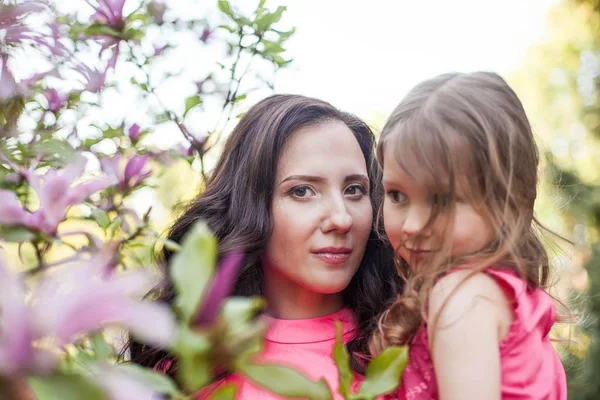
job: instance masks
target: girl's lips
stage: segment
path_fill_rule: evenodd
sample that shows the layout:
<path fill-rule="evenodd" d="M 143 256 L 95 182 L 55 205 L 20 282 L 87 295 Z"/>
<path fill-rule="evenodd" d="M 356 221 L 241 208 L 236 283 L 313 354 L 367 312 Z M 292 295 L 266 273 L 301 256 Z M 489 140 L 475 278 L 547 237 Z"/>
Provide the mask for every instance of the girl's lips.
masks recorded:
<path fill-rule="evenodd" d="M 341 253 L 321 252 L 316 252 L 312 254 L 319 259 L 329 264 L 334 265 L 338 265 L 344 263 L 349 257 L 351 253 Z"/>

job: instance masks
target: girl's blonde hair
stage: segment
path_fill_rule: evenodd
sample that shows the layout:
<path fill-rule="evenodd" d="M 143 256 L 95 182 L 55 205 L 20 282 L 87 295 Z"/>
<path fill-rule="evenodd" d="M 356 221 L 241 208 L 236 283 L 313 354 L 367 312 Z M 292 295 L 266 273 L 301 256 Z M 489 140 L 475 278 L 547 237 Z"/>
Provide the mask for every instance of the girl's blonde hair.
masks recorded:
<path fill-rule="evenodd" d="M 452 268 L 460 264 L 469 264 L 473 275 L 492 265 L 513 269 L 533 288 L 544 287 L 548 279 L 549 267 L 548 255 L 539 237 L 542 227 L 534 216 L 534 204 L 537 193 L 538 169 L 538 154 L 530 124 L 520 100 L 504 79 L 497 74 L 488 72 L 444 74 L 421 83 L 411 90 L 391 114 L 383 128 L 378 149 L 379 162 L 383 165 L 384 149 L 391 149 L 400 167 L 414 180 L 425 187 L 434 199 L 432 211 L 424 230 L 432 225 L 440 213 L 448 213 L 452 222 L 455 208 L 455 194 L 458 189 L 494 229 L 494 239 L 478 252 L 455 258 L 450 257 L 451 236 L 445 238 L 443 251 L 432 261 L 409 270 L 404 260 L 399 259 L 397 264 L 399 273 L 406 283 L 404 291 L 380 318 L 379 327 L 371 341 L 371 352 L 378 355 L 386 346 L 407 344 L 423 321 L 424 309 L 429 294 L 436 280 Z"/>

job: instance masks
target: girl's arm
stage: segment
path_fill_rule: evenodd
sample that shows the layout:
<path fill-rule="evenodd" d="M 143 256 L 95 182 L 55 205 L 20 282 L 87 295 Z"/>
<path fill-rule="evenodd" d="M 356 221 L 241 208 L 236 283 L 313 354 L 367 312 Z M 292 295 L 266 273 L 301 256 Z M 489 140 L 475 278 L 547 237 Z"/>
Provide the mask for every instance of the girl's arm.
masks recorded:
<path fill-rule="evenodd" d="M 511 308 L 502 290 L 494 279 L 482 272 L 468 278 L 469 270 L 455 272 L 441 279 L 435 286 L 430 297 L 428 320 L 428 333 L 439 392 L 439 399 L 444 400 L 501 400 L 501 377 L 499 344 L 508 331 L 513 317 Z M 438 313 L 439 317 L 436 324 L 435 317 Z"/>

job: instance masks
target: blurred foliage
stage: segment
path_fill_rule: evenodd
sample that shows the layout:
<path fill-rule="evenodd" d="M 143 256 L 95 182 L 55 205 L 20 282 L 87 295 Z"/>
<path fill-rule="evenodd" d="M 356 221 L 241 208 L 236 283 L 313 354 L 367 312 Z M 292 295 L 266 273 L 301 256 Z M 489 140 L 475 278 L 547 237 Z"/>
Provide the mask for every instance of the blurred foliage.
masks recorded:
<path fill-rule="evenodd" d="M 548 16 L 546 31 L 538 44 L 531 48 L 522 66 L 510 79 L 523 101 L 545 157 L 541 172 L 543 179 L 538 211 L 554 230 L 573 240 L 575 244 L 572 254 L 559 253 L 554 257 L 562 278 L 568 278 L 569 285 L 562 284 L 563 298 L 568 295 L 570 307 L 580 314 L 580 320 L 573 328 L 570 342 L 559 344 L 568 376 L 569 399 L 586 400 L 600 399 L 600 382 L 597 378 L 600 373 L 600 113 L 600 0 L 564 0 L 553 6 Z"/>

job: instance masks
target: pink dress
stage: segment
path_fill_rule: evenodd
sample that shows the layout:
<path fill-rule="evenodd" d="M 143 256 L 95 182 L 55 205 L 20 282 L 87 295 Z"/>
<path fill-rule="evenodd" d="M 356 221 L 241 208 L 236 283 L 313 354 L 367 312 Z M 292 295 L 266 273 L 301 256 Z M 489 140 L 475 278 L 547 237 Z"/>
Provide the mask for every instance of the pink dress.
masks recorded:
<path fill-rule="evenodd" d="M 339 320 L 343 327 L 343 339 L 346 343 L 354 338 L 356 326 L 354 315 L 348 308 L 327 316 L 312 319 L 296 320 L 282 320 L 264 316 L 270 324 L 266 337 L 264 353 L 259 357 L 259 361 L 272 362 L 293 367 L 297 369 L 313 380 L 325 378 L 333 392 L 335 400 L 343 400 L 338 393 L 339 379 L 337 369 L 332 358 L 332 354 L 335 343 L 336 328 L 335 321 Z M 198 399 L 210 398 L 212 392 L 225 383 L 234 383 L 237 387 L 236 400 L 279 400 L 283 398 L 270 393 L 237 375 L 232 375 L 223 381 L 214 384 L 208 387 Z"/>
<path fill-rule="evenodd" d="M 514 319 L 506 336 L 500 344 L 501 372 L 501 392 L 503 400 L 567 400 L 565 372 L 558 355 L 552 345 L 548 334 L 556 319 L 556 310 L 553 299 L 542 290 L 528 288 L 525 282 L 512 271 L 500 269 L 487 269 L 487 273 L 494 278 L 503 289 L 506 295 L 513 303 Z M 399 400 L 427 400 L 439 398 L 433 365 L 431 359 L 426 326 L 419 329 L 409 348 L 409 363 L 402 377 Z"/>

